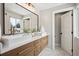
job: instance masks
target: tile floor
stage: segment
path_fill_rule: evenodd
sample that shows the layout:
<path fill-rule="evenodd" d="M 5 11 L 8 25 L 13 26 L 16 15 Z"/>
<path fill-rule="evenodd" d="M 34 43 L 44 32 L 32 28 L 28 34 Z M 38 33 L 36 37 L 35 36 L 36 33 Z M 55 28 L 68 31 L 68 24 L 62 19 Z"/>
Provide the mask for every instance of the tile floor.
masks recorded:
<path fill-rule="evenodd" d="M 46 47 L 39 55 L 40 56 L 70 56 L 67 52 L 60 48 L 56 48 L 53 52 L 52 49 Z"/>

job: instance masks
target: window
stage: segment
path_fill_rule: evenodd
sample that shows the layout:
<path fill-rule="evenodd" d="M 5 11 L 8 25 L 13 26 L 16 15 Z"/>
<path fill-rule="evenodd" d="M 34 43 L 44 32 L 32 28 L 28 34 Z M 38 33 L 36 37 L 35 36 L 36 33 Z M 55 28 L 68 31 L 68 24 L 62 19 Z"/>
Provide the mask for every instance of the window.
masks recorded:
<path fill-rule="evenodd" d="M 15 33 L 19 33 L 21 30 L 21 19 L 10 17 L 10 22 L 11 26 L 15 29 Z"/>
<path fill-rule="evenodd" d="M 16 19 L 11 17 L 10 20 L 10 24 L 14 27 L 16 24 Z"/>

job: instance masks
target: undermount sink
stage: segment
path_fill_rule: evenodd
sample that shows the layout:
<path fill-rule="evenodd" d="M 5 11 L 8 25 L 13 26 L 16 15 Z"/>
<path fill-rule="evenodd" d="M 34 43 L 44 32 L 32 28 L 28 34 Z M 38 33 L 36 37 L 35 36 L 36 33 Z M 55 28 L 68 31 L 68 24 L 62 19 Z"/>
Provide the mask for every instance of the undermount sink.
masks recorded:
<path fill-rule="evenodd" d="M 18 44 L 22 42 L 27 42 L 31 40 L 32 40 L 32 38 L 39 36 L 41 36 L 41 32 L 35 32 L 33 33 L 25 33 L 21 34 L 13 35 L 2 36 L 3 47 L 8 47 L 6 46 L 10 47 L 16 44 Z"/>
<path fill-rule="evenodd" d="M 30 33 L 29 35 L 25 34 L 19 34 L 15 35 L 5 36 L 2 37 L 3 47 L 5 47 L 9 46 L 9 47 L 15 44 L 17 44 L 21 42 L 31 40 L 32 39 L 32 35 Z"/>

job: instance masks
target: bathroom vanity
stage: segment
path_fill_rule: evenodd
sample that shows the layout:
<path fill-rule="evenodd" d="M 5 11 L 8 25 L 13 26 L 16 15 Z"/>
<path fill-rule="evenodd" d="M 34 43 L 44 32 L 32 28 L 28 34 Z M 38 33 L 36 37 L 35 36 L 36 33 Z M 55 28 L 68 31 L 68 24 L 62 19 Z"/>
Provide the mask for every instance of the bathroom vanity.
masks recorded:
<path fill-rule="evenodd" d="M 17 43 L 14 43 L 14 46 L 12 43 L 12 46 L 7 45 L 7 46 L 3 48 L 0 54 L 2 56 L 35 56 L 39 55 L 40 52 L 47 46 L 48 42 L 48 35 L 47 34 L 43 34 L 40 36 L 32 37 L 32 39 L 27 38 L 29 39 L 25 39 L 25 41 L 21 41 Z M 6 40 L 6 39 L 5 38 L 5 40 Z M 13 40 L 13 39 L 12 38 L 12 40 Z M 23 40 L 24 40 L 24 39 L 23 38 Z"/>
<path fill-rule="evenodd" d="M 26 8 L 25 8 L 21 5 L 15 3 L 9 4 L 10 3 L 7 3 L 3 4 L 3 18 L 2 23 L 3 21 L 3 27 L 2 34 L 0 42 L 0 55 L 3 56 L 35 56 L 39 54 L 44 48 L 48 43 L 48 34 L 44 33 L 45 31 L 39 27 L 39 15 L 31 11 Z"/>

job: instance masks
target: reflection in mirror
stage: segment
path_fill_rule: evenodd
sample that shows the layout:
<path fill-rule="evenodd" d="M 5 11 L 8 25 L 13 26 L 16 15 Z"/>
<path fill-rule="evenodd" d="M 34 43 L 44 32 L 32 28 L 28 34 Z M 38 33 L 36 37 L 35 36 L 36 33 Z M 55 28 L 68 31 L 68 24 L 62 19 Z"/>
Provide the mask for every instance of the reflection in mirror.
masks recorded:
<path fill-rule="evenodd" d="M 37 15 L 36 15 L 29 11 L 14 3 L 9 4 L 11 3 L 5 3 L 5 12 L 4 17 L 5 17 L 4 21 L 5 19 L 4 24 L 5 22 L 4 28 L 3 28 L 5 33 L 2 34 L 9 34 L 22 33 L 27 33 L 36 32 L 37 30 Z"/>

